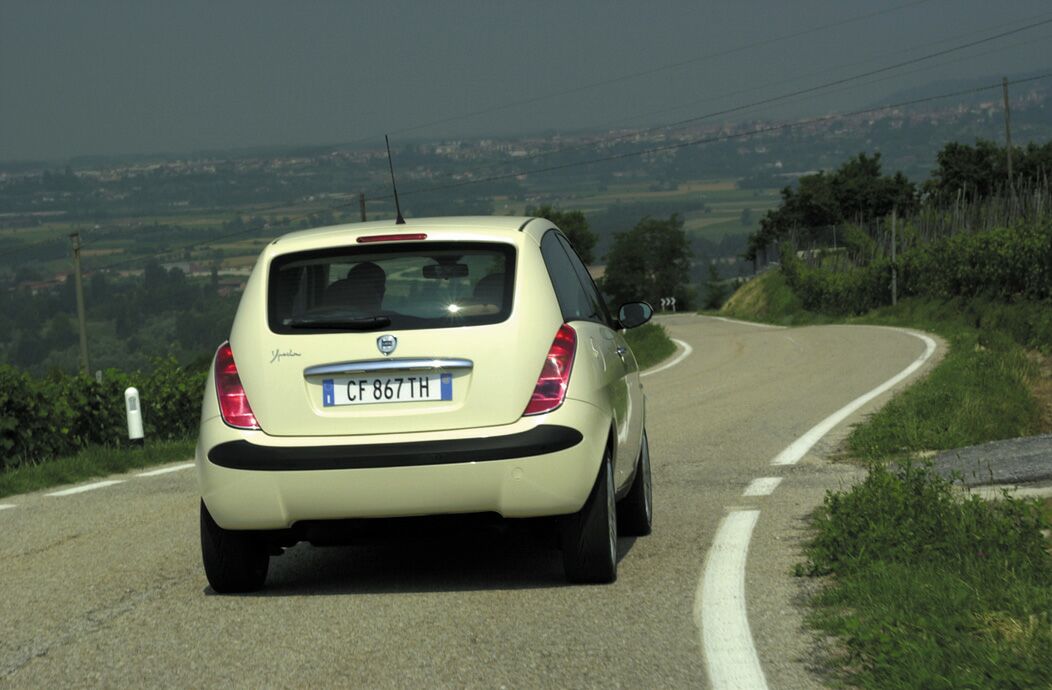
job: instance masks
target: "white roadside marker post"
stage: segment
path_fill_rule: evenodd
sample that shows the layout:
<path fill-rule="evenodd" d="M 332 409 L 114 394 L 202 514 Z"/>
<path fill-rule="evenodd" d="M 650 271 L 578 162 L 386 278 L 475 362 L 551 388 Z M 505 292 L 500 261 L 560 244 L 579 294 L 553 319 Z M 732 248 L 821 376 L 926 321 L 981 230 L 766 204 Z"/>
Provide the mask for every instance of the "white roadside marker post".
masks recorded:
<path fill-rule="evenodd" d="M 125 390 L 125 398 L 127 418 L 128 433 L 129 439 L 134 445 L 144 445 L 144 438 L 142 417 L 139 393 L 135 387 L 130 387 Z"/>

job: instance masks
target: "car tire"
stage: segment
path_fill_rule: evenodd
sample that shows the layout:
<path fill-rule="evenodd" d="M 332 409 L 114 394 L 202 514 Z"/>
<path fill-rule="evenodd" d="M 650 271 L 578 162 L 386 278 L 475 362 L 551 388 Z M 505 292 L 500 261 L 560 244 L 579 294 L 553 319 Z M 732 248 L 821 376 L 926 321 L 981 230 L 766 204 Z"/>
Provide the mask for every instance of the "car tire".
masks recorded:
<path fill-rule="evenodd" d="M 206 576 L 213 590 L 218 593 L 244 593 L 260 589 L 265 581 L 269 564 L 269 553 L 266 542 L 256 533 L 247 531 L 235 531 L 223 529 L 215 522 L 202 501 L 200 507 L 200 523 L 202 555 Z"/>
<path fill-rule="evenodd" d="M 568 517 L 563 524 L 562 549 L 565 574 L 569 581 L 581 583 L 607 583 L 615 581 L 617 576 L 617 522 L 614 485 L 609 449 L 604 456 L 596 481 L 587 500 L 580 511 Z"/>
<path fill-rule="evenodd" d="M 646 536 L 652 532 L 652 515 L 653 505 L 651 467 L 647 436 L 644 429 L 640 452 L 633 482 L 628 492 L 617 505 L 618 529 L 620 534 L 627 536 Z"/>

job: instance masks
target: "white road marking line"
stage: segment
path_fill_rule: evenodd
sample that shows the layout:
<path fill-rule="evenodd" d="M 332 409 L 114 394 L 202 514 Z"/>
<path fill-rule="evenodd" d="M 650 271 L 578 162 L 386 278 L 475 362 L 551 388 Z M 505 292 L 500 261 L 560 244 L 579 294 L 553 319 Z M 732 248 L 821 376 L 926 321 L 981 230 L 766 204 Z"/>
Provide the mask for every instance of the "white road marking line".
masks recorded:
<path fill-rule="evenodd" d="M 783 477 L 763 477 L 755 479 L 748 485 L 743 493 L 743 496 L 766 496 L 772 494 L 773 492 L 782 481 Z"/>
<path fill-rule="evenodd" d="M 916 371 L 929 359 L 936 349 L 935 341 L 928 336 L 901 329 L 892 329 L 921 339 L 925 344 L 925 351 L 911 364 L 898 374 L 872 390 L 851 402 L 819 423 L 795 441 L 772 460 L 772 465 L 782 465 L 795 464 L 826 434 L 845 419 L 864 405 L 902 381 Z"/>
<path fill-rule="evenodd" d="M 44 495 L 51 497 L 62 497 L 81 493 L 117 484 L 123 483 L 125 480 L 105 480 L 60 491 L 46 494 Z"/>
<path fill-rule="evenodd" d="M 11 504 L 0 504 L 0 510 L 8 509 L 12 509 L 16 507 L 15 505 Z"/>
<path fill-rule="evenodd" d="M 169 467 L 145 472 L 137 474 L 136 477 L 149 477 L 161 475 L 195 467 L 193 462 L 192 462 Z"/>
<path fill-rule="evenodd" d="M 682 352 L 671 361 L 654 369 L 649 370 L 640 374 L 640 378 L 648 376 L 665 370 L 678 364 L 692 353 L 692 347 L 684 341 L 676 339 L 671 340 L 681 348 Z"/>
<path fill-rule="evenodd" d="M 771 324 L 752 322 L 716 316 L 705 316 L 702 318 L 708 318 L 726 322 L 739 324 L 761 328 L 776 329 L 785 329 L 785 326 Z"/>
<path fill-rule="evenodd" d="M 731 511 L 722 521 L 708 554 L 703 575 L 695 594 L 693 617 L 701 632 L 703 649 L 710 682 L 714 689 L 741 688 L 765 690 L 768 686 L 755 649 L 748 622 L 745 594 L 745 567 L 751 535 L 760 514 L 758 510 Z"/>

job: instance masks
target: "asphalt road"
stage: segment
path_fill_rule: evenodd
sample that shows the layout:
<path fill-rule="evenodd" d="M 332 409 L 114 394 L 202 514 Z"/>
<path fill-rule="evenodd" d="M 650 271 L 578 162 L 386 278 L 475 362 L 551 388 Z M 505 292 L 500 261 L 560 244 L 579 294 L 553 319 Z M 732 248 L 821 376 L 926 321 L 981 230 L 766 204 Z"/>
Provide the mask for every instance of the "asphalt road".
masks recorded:
<path fill-rule="evenodd" d="M 570 586 L 563 583 L 559 555 L 541 533 L 482 529 L 416 543 L 320 548 L 300 544 L 272 562 L 267 590 L 251 597 L 216 596 L 207 586 L 200 563 L 195 476 L 188 468 L 148 477 L 118 476 L 124 482 L 67 496 L 27 495 L 0 500 L 13 508 L 0 511 L 0 686 L 36 688 L 61 686 L 414 687 L 572 687 L 699 688 L 710 684 L 696 601 L 714 534 L 728 510 L 759 508 L 746 562 L 745 589 L 749 623 L 761 667 L 770 687 L 814 687 L 819 679 L 809 667 L 814 644 L 802 630 L 800 600 L 807 582 L 790 576 L 803 533 L 804 517 L 820 502 L 826 489 L 848 485 L 858 472 L 824 460 L 857 413 L 823 439 L 795 466 L 771 466 L 771 459 L 821 420 L 903 370 L 925 350 L 924 343 L 909 334 L 869 326 L 830 326 L 787 330 L 684 315 L 664 319 L 672 335 L 694 349 L 681 363 L 645 378 L 655 489 L 655 531 L 651 537 L 622 541 L 619 581 L 609 586 Z M 769 496 L 742 496 L 749 482 L 764 476 L 784 479 Z M 864 414 L 889 398 L 886 393 L 863 408 Z"/>

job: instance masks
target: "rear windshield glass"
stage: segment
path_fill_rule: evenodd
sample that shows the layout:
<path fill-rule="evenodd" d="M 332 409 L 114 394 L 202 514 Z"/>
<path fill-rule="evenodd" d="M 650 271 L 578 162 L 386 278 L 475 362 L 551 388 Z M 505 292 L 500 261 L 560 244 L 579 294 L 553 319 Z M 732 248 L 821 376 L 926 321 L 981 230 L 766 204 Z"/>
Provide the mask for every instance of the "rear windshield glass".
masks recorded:
<path fill-rule="evenodd" d="M 421 242 L 401 245 L 344 247 L 283 255 L 271 262 L 268 295 L 268 318 L 271 331 L 284 334 L 355 331 L 381 329 L 419 329 L 492 324 L 507 319 L 511 311 L 514 280 L 515 252 L 510 244 Z"/>

